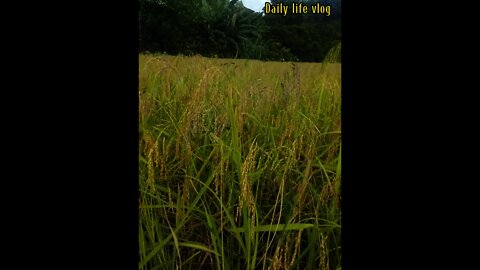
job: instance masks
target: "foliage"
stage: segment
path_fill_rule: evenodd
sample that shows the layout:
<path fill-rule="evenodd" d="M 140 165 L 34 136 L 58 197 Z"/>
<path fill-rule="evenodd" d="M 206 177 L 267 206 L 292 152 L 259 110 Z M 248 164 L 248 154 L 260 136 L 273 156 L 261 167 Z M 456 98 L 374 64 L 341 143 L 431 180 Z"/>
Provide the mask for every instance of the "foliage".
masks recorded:
<path fill-rule="evenodd" d="M 340 209 L 341 155 L 340 64 L 334 63 L 339 53 L 338 48 L 331 51 L 325 63 L 287 63 L 237 59 L 222 59 L 160 55 L 140 55 L 139 86 L 140 148 L 139 155 L 139 221 L 140 269 L 274 269 L 341 269 L 341 213 Z"/>
<path fill-rule="evenodd" d="M 290 14 L 286 17 L 276 14 L 267 14 L 257 13 L 243 6 L 242 1 L 216 0 L 187 0 L 183 1 L 169 0 L 140 0 L 140 51 L 163 52 L 174 55 L 178 54 L 191 55 L 199 54 L 210 57 L 239 58 L 271 60 L 296 60 L 321 62 L 331 48 L 339 44 L 341 40 L 340 5 L 341 1 L 320 1 L 325 5 L 332 5 L 332 15 L 328 17 L 316 14 L 296 15 Z M 272 4 L 279 2 L 289 4 L 294 1 L 282 1 L 272 0 Z M 302 1 L 308 5 L 314 4 L 318 1 Z"/>

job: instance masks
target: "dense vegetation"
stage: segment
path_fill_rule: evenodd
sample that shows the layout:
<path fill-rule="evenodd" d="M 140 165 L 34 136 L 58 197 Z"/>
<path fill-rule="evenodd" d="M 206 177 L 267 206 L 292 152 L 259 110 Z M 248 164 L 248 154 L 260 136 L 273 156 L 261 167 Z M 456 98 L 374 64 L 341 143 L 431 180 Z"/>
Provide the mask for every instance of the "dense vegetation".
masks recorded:
<path fill-rule="evenodd" d="M 338 50 L 334 50 L 323 63 L 289 63 L 234 59 L 222 59 L 144 54 L 140 55 L 139 85 L 140 97 L 139 218 L 140 269 L 236 269 L 240 270 L 265 269 L 341 269 L 340 209 L 341 167 L 340 63 L 330 63 L 337 58 Z"/>
<path fill-rule="evenodd" d="M 331 16 L 327 16 L 309 13 L 305 15 L 298 15 L 290 14 L 286 17 L 276 14 L 263 14 L 244 7 L 240 0 L 140 0 L 140 51 L 163 52 L 174 55 L 180 54 L 189 55 L 199 54 L 210 57 L 215 56 L 227 58 L 241 58 L 271 60 L 297 60 L 307 62 L 319 62 L 323 60 L 329 50 L 339 44 L 341 39 L 341 0 L 310 0 L 306 1 L 292 0 L 281 1 L 271 0 L 271 4 L 299 2 L 309 5 L 319 2 L 323 5 L 332 5 Z"/>

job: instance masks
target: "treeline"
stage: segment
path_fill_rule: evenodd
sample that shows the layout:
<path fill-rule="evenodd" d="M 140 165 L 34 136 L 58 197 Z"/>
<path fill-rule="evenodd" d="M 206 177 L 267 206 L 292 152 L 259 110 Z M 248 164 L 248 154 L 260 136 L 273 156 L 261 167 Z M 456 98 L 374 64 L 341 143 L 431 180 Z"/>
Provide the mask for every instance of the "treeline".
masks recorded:
<path fill-rule="evenodd" d="M 327 0 L 321 1 L 315 0 L 303 1 L 295 0 L 285 1 L 271 0 L 272 5 L 280 3 L 291 6 L 291 2 L 301 2 L 305 5 L 312 5 L 319 2 L 323 5 L 331 5 L 331 15 L 327 16 L 319 14 L 293 14 L 289 12 L 286 17 L 279 14 L 265 14 L 248 9 L 238 0 L 140 0 L 140 51 L 160 52 L 189 55 L 198 54 L 213 57 L 260 59 L 264 60 L 311 61 L 319 62 L 323 60 L 329 50 L 341 43 L 341 0 Z"/>

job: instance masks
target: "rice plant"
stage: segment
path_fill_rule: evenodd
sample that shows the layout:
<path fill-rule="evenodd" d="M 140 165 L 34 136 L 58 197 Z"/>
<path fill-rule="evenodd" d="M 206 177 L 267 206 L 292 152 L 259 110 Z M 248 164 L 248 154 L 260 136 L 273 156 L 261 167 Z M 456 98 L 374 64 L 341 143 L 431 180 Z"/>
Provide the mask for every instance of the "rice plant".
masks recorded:
<path fill-rule="evenodd" d="M 248 269 L 341 269 L 341 213 L 340 209 L 341 167 L 341 65 L 328 60 L 338 57 L 336 50 L 322 63 L 265 62 L 252 60 L 203 58 L 199 56 L 140 55 L 139 80 L 140 155 L 139 160 L 139 232 L 140 256 L 139 269 Z"/>

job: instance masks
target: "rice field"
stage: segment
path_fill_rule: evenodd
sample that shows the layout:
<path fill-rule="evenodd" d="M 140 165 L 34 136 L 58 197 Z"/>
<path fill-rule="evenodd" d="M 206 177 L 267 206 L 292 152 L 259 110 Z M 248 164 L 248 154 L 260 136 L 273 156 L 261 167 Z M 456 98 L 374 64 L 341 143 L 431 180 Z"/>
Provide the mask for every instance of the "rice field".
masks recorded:
<path fill-rule="evenodd" d="M 139 58 L 139 193 L 139 234 L 140 256 L 139 269 L 230 269 L 246 270 L 255 269 L 341 269 L 341 211 L 340 206 L 341 172 L 341 63 L 318 63 L 267 62 L 248 60 L 141 54 Z"/>

